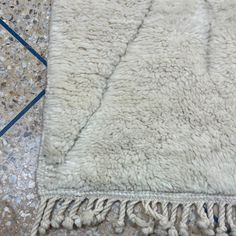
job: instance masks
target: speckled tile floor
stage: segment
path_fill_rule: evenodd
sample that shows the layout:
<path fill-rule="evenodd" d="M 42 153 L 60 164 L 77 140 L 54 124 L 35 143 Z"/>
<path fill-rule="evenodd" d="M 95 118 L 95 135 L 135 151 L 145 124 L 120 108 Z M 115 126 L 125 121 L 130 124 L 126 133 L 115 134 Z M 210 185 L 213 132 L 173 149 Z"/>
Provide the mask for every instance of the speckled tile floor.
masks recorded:
<path fill-rule="evenodd" d="M 29 230 L 34 215 L 37 204 L 37 198 L 34 179 L 41 132 L 42 110 L 43 101 L 40 101 L 31 111 L 4 135 L 0 139 L 0 236 L 29 235 Z M 45 66 L 41 63 L 18 42 L 4 29 L 0 26 L 0 92 L 0 129 L 9 121 L 45 86 L 46 76 Z M 45 58 L 47 54 L 48 28 L 48 24 L 50 5 L 50 1 L 34 0 L 30 1 L 26 0 L 15 1 L 11 0 L 2 0 L 0 4 L 0 15 L 4 21 L 17 32 Z"/>

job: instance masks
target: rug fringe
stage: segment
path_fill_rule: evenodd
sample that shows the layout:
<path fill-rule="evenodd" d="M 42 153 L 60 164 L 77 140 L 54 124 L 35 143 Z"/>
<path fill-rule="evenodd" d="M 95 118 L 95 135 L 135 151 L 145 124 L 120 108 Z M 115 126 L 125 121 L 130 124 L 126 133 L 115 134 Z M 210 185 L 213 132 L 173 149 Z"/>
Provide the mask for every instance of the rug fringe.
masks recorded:
<path fill-rule="evenodd" d="M 236 236 L 236 226 L 234 221 L 235 205 L 222 202 L 169 202 L 154 200 L 144 200 L 140 201 L 127 199 L 103 198 L 104 197 L 95 198 L 79 197 L 73 198 L 49 197 L 51 198 L 42 198 L 31 234 L 31 236 L 44 235 L 48 229 L 63 227 L 69 230 L 86 226 L 93 226 L 99 224 L 105 220 L 112 207 L 116 202 L 119 206 L 119 213 L 116 222 L 113 224 L 115 233 L 121 234 L 124 229 L 126 220 L 129 220 L 140 228 L 145 235 L 149 235 L 155 232 L 155 235 L 182 236 L 189 236 L 189 227 L 190 217 L 194 212 L 195 218 L 194 226 L 204 235 L 213 236 Z M 138 205 L 142 207 L 137 208 Z"/>

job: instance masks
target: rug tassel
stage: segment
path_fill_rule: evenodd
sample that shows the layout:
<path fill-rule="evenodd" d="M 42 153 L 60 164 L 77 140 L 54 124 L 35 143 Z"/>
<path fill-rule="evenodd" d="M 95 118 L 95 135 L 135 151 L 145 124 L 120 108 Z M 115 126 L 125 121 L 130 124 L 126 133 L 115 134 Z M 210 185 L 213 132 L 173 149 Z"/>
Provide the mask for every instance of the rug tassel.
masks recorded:
<path fill-rule="evenodd" d="M 232 212 L 233 212 L 233 208 L 232 204 L 228 204 L 226 208 L 226 218 L 230 228 L 230 236 L 236 236 L 236 225 L 235 225 Z"/>
<path fill-rule="evenodd" d="M 215 234 L 214 230 L 212 229 L 211 228 L 211 223 L 206 213 L 204 207 L 204 203 L 202 202 L 200 202 L 196 204 L 197 209 L 198 217 L 199 218 L 197 222 L 197 225 L 202 232 L 204 234 L 208 236 L 214 236 Z"/>
<path fill-rule="evenodd" d="M 236 236 L 236 225 L 233 218 L 233 212 L 235 209 L 233 204 L 209 202 L 188 202 L 184 203 L 178 202 L 168 202 L 155 200 L 143 201 L 125 199 L 105 198 L 101 198 L 95 197 L 91 198 L 85 197 L 66 198 L 58 197 L 50 197 L 48 198 L 42 198 L 36 218 L 35 223 L 32 229 L 31 236 L 43 235 L 51 228 L 56 228 L 63 227 L 71 231 L 75 227 L 79 228 L 85 226 L 93 226 L 99 224 L 104 221 L 116 202 L 119 206 L 119 211 L 117 219 L 113 225 L 115 233 L 122 234 L 125 226 L 126 220 L 128 219 L 133 223 L 140 227 L 141 231 L 146 235 L 152 234 L 174 236 L 189 236 L 190 234 L 188 224 L 189 224 L 190 214 L 194 213 L 190 210 L 192 206 L 196 206 L 194 214 L 198 217 L 195 223 L 201 231 L 203 235 L 214 236 Z M 135 212 L 138 205 L 144 208 L 144 212 L 139 216 Z M 218 208 L 218 222 L 215 222 L 214 217 L 214 208 L 215 204 Z M 179 208 L 183 208 L 179 216 L 177 213 Z M 180 222 L 178 221 L 178 217 L 180 217 Z M 145 221 L 143 216 L 146 216 Z"/>
<path fill-rule="evenodd" d="M 46 208 L 48 199 L 44 198 L 45 199 L 42 199 L 40 204 L 38 208 L 38 212 L 36 217 L 35 222 L 32 229 L 31 234 L 31 236 L 36 236 L 38 232 L 39 228 L 44 212 L 45 208 Z"/>
<path fill-rule="evenodd" d="M 87 206 L 85 210 L 81 213 L 81 218 L 80 216 L 81 222 L 81 224 L 85 226 L 94 225 L 96 224 L 96 219 L 95 215 L 97 211 L 102 210 L 101 207 L 99 207 L 102 201 L 103 203 L 104 199 L 98 199 L 99 202 L 97 207 L 94 208 L 96 200 L 96 198 L 92 198 L 88 200 Z"/>
<path fill-rule="evenodd" d="M 57 198 L 51 198 L 47 203 L 47 205 L 44 211 L 43 218 L 42 216 L 41 222 L 39 228 L 39 233 L 43 235 L 44 235 L 49 228 L 50 226 L 50 216 L 52 212 L 52 208 L 53 209 L 55 204 L 57 200 Z"/>
<path fill-rule="evenodd" d="M 170 221 L 172 224 L 172 225 L 168 231 L 168 236 L 178 236 L 178 233 L 175 226 L 175 222 L 177 217 L 177 212 L 178 204 L 172 204 L 171 214 Z"/>
<path fill-rule="evenodd" d="M 61 224 L 64 219 L 64 213 L 69 206 L 69 205 L 72 200 L 70 199 L 66 199 L 62 201 L 62 205 L 60 206 L 59 210 L 55 215 L 54 217 L 53 215 L 51 222 L 51 226 L 54 228 L 59 228 Z"/>
<path fill-rule="evenodd" d="M 68 217 L 67 215 L 62 223 L 62 226 L 69 230 L 72 230 L 74 225 L 74 224 L 78 227 L 80 228 L 81 226 L 81 220 L 79 216 L 78 217 L 77 212 L 80 206 L 83 201 L 83 199 L 77 198 L 74 202 L 74 203 L 68 215 Z"/>
<path fill-rule="evenodd" d="M 183 205 L 182 214 L 180 223 L 179 228 L 179 235 L 182 236 L 189 236 L 188 223 L 188 221 L 190 213 L 190 209 L 192 204 L 187 203 L 186 205 Z"/>
<path fill-rule="evenodd" d="M 96 215 L 97 221 L 99 223 L 103 222 L 106 218 L 107 215 L 111 209 L 113 205 L 117 200 L 113 199 L 108 199 L 105 203 L 105 204 L 103 208 L 101 212 L 100 210 L 100 213 Z"/>
<path fill-rule="evenodd" d="M 117 222 L 113 224 L 114 229 L 115 233 L 120 234 L 124 231 L 125 223 L 126 210 L 127 204 L 127 200 L 122 200 L 120 204 L 119 215 Z"/>
<path fill-rule="evenodd" d="M 131 221 L 132 222 L 137 225 L 140 226 L 144 235 L 148 235 L 152 233 L 153 233 L 153 226 L 151 221 L 147 222 L 140 218 L 134 214 L 134 207 L 140 202 L 138 201 L 129 201 L 127 205 L 127 214 L 129 218 Z"/>
<path fill-rule="evenodd" d="M 225 219 L 225 205 L 223 204 L 219 204 L 218 222 L 219 226 L 216 229 L 216 236 L 228 236 L 226 224 Z"/>
<path fill-rule="evenodd" d="M 214 217 L 214 202 L 208 202 L 205 210 L 207 211 L 207 216 L 210 222 L 210 227 L 213 231 L 215 222 Z"/>

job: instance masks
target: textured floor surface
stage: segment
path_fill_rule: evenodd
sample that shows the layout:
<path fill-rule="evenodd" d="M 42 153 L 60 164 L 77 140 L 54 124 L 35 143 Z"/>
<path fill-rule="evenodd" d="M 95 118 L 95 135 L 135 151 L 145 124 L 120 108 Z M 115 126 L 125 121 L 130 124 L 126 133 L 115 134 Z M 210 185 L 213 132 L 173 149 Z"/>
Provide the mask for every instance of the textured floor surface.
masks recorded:
<path fill-rule="evenodd" d="M 0 236 L 14 236 L 29 235 L 31 226 L 35 215 L 38 202 L 35 186 L 35 173 L 41 132 L 42 116 L 42 109 L 43 101 L 41 100 L 15 125 L 0 139 Z M 33 98 L 45 87 L 46 81 L 46 71 L 45 67 L 4 29 L 0 25 L 0 114 L 0 129 L 10 120 Z M 2 0 L 0 4 L 0 17 L 25 39 L 37 52 L 47 59 L 48 25 L 50 10 L 50 1 L 46 0 Z M 113 235 L 110 223 L 95 228 L 69 233 L 62 231 L 52 232 L 48 235 Z M 139 232 L 134 229 L 127 227 L 126 231 L 121 235 L 139 235 Z"/>
<path fill-rule="evenodd" d="M 29 235 L 29 227 L 35 214 L 35 209 L 37 205 L 37 199 L 34 177 L 41 130 L 42 101 L 40 101 L 32 110 L 3 136 L 0 139 L 0 235 Z M 10 120 L 45 86 L 46 72 L 45 67 L 4 29 L 0 25 L 0 79 L 0 126 L 1 128 Z M 46 57 L 47 51 L 47 34 L 49 14 L 49 1 L 41 1 L 37 0 L 27 1 L 7 1 L 0 2 L 0 16 L 34 48 L 44 57 Z"/>

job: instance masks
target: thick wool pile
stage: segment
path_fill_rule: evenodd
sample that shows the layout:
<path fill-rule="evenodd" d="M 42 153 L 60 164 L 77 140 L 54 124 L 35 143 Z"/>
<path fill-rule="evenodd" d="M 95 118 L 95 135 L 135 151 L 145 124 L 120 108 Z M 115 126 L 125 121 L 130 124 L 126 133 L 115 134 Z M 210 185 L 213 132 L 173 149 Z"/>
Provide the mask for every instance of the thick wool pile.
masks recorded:
<path fill-rule="evenodd" d="M 236 236 L 236 226 L 234 221 L 236 198 L 236 0 L 231 0 L 98 0 L 54 0 L 52 10 L 50 33 L 48 78 L 44 111 L 44 122 L 42 142 L 37 174 L 38 191 L 42 202 L 31 234 L 44 233 L 50 228 L 64 227 L 70 229 L 103 223 L 114 204 L 119 204 L 119 213 L 114 225 L 115 232 L 121 233 L 127 221 L 139 226 L 144 234 L 183 236 L 191 235 L 191 229 L 198 229 L 199 235 Z"/>

